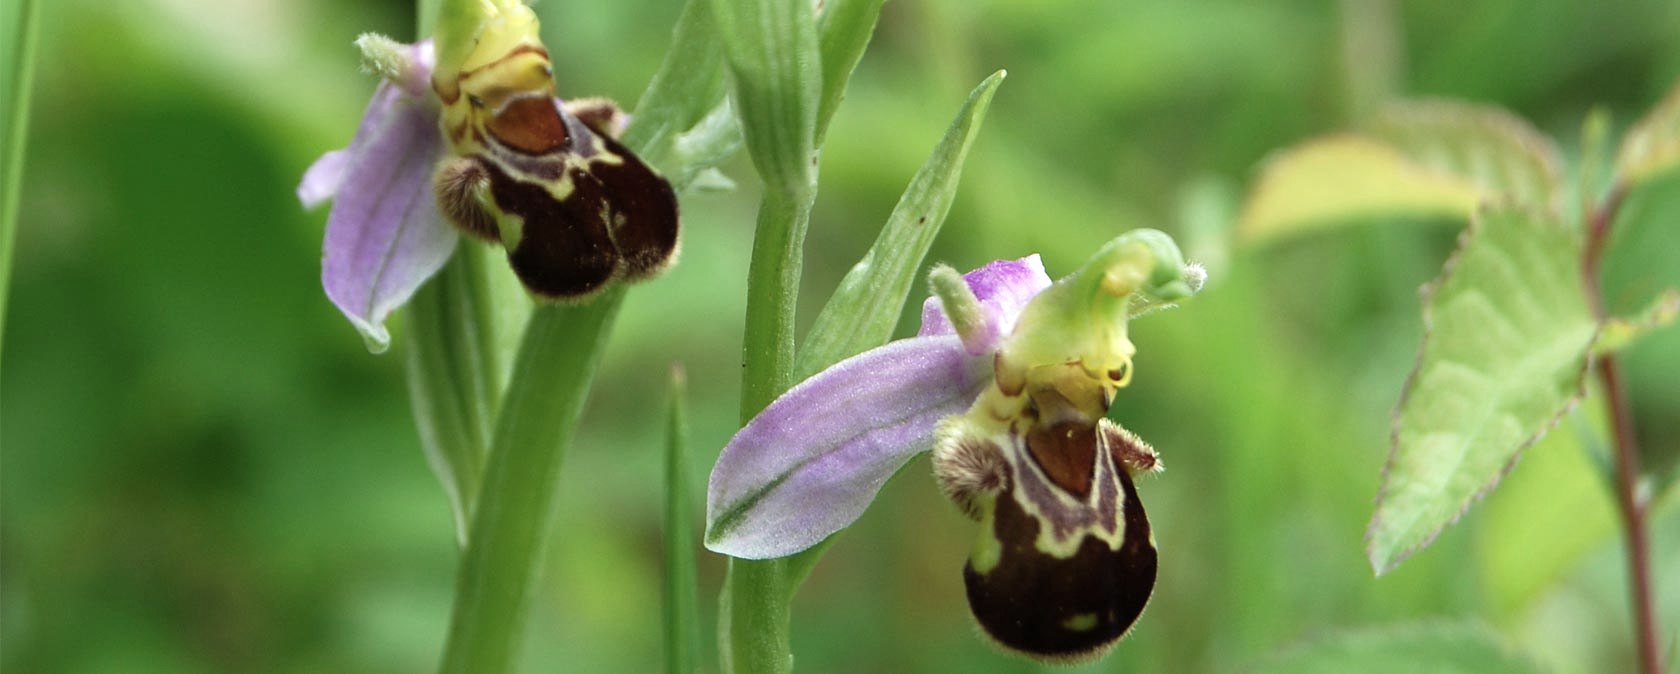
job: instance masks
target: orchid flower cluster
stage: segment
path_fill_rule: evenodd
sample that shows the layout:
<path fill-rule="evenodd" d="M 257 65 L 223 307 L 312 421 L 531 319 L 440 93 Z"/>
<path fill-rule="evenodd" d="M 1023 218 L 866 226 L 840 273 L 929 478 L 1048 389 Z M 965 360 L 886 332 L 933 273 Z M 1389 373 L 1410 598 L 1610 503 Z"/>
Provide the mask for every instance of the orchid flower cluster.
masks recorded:
<path fill-rule="evenodd" d="M 996 262 L 962 276 L 944 266 L 929 275 L 935 297 L 926 301 L 918 335 L 849 358 L 795 386 L 747 424 L 724 449 L 710 477 L 707 547 L 736 557 L 759 559 L 791 555 L 810 548 L 856 521 L 887 479 L 918 453 L 932 449 L 935 478 L 945 494 L 982 527 L 963 573 L 971 609 L 986 633 L 1007 649 L 1050 660 L 1083 660 L 1101 655 L 1129 630 L 1150 596 L 1156 573 L 1155 543 L 1132 478 L 1161 468 L 1154 449 L 1106 417 L 1118 390 L 1130 382 L 1135 349 L 1126 332 L 1129 318 L 1189 297 L 1200 288 L 1206 272 L 1185 262 L 1169 236 L 1155 230 L 1136 230 L 1111 241 L 1075 272 L 1052 285 L 1037 256 Z"/>
<path fill-rule="evenodd" d="M 1161 231 L 1134 230 L 1111 241 L 1075 272 L 1052 284 L 1037 256 L 994 262 L 964 276 L 944 265 L 933 268 L 918 336 L 871 349 L 823 370 L 771 403 L 725 447 L 710 477 L 706 546 L 745 561 L 780 558 L 809 549 L 855 522 L 887 479 L 920 452 L 931 450 L 938 487 L 981 527 L 963 573 L 970 607 L 987 634 L 1007 649 L 1050 661 L 1074 661 L 1101 656 L 1130 629 L 1150 597 L 1156 577 L 1156 546 L 1134 479 L 1161 466 L 1154 449 L 1107 417 L 1118 393 L 1131 381 L 1135 349 L 1126 332 L 1129 319 L 1193 296 L 1205 277 Z M 371 34 L 357 40 L 368 68 L 383 78 L 349 147 L 323 155 L 305 174 L 297 194 L 307 207 L 332 199 L 323 253 L 323 284 L 329 297 L 377 352 L 389 344 L 386 318 L 447 262 L 463 236 L 503 246 L 513 272 L 538 302 L 585 303 L 611 284 L 649 279 L 670 265 L 677 248 L 677 200 L 670 184 L 617 140 L 626 118 L 602 100 L 560 101 L 532 11 L 517 0 L 450 2 L 437 38 L 409 46 Z M 445 656 L 446 670 L 505 669 L 516 638 L 456 620 Z M 510 592 L 483 592 L 507 611 L 520 612 L 526 579 L 518 579 Z M 469 549 L 463 579 L 480 562 Z"/>

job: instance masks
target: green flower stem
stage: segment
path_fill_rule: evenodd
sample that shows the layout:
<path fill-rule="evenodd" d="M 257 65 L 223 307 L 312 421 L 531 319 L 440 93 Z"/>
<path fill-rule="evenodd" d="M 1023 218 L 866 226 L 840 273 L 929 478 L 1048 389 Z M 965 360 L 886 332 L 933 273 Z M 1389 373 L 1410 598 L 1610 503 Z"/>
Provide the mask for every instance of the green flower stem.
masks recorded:
<path fill-rule="evenodd" d="M 798 582 L 791 582 L 787 559 L 756 560 L 730 558 L 720 612 L 720 656 L 723 672 L 741 674 L 786 674 L 792 670 L 792 656 L 789 636 L 791 600 Z"/>
<path fill-rule="evenodd" d="M 39 4 L 33 0 L 20 0 L 16 15 L 15 34 L 5 58 L 6 76 L 10 91 L 2 91 L 5 107 L 5 145 L 0 164 L 0 335 L 3 331 L 14 250 L 14 244 L 27 137 L 29 111 L 39 20 Z"/>
<path fill-rule="evenodd" d="M 793 330 L 804 237 L 811 207 L 811 199 L 778 191 L 767 191 L 761 204 L 749 275 L 745 333 L 743 339 L 743 383 L 740 413 L 743 425 L 792 385 L 795 350 Z M 799 582 L 791 579 L 787 560 L 730 560 L 723 600 L 720 649 L 726 673 L 784 673 L 790 671 L 792 659 L 789 638 L 790 602 Z"/>
<path fill-rule="evenodd" d="M 446 266 L 414 295 L 406 306 L 409 335 L 406 368 L 411 404 L 426 457 L 448 496 L 456 522 L 458 542 L 466 545 L 472 508 L 478 492 L 502 384 L 502 373 L 487 270 L 489 249 L 464 241 Z"/>
<path fill-rule="evenodd" d="M 441 670 L 445 674 L 500 674 L 514 670 L 539 564 L 554 519 L 556 490 L 563 455 L 580 416 L 605 340 L 625 293 L 621 285 L 582 306 L 545 305 L 532 312 L 496 425 L 478 502 L 473 512 L 470 538 L 459 573 L 455 605 Z"/>
<path fill-rule="evenodd" d="M 802 248 L 812 206 L 811 198 L 772 191 L 766 193 L 761 203 L 749 270 L 745 333 L 743 339 L 743 385 L 741 401 L 741 418 L 743 425 L 793 384 L 795 348 L 794 327 L 798 290 L 802 268 Z"/>
<path fill-rule="evenodd" d="M 578 420 L 608 332 L 625 295 L 624 286 L 615 286 L 589 304 L 574 306 L 547 305 L 537 308 L 529 319 L 497 414 L 493 384 L 488 408 L 495 421 L 476 502 L 470 507 L 468 540 L 457 581 L 454 611 L 440 671 L 446 674 L 502 674 L 515 668 L 548 532 L 552 528 L 561 461 Z M 700 119 L 716 101 L 683 94 L 692 81 L 718 78 L 719 59 L 696 58 L 708 48 L 712 28 L 690 8 L 677 28 L 673 43 L 690 47 L 667 54 L 662 76 L 651 85 L 634 117 L 636 123 L 661 130 L 677 120 Z M 434 10 L 465 16 L 473 3 L 420 0 L 423 27 L 432 21 Z M 500 297 L 493 273 L 489 284 L 468 284 L 479 297 Z M 468 339 L 449 341 L 458 361 L 471 361 Z M 491 357 L 479 370 L 500 381 L 501 369 Z M 455 310 L 456 319 L 472 316 L 488 321 L 502 316 Z M 626 143 L 639 154 L 647 150 L 648 136 Z M 480 337 L 475 343 L 495 356 L 494 341 Z M 475 305 L 481 310 L 495 305 L 488 301 Z"/>
<path fill-rule="evenodd" d="M 686 376 L 680 366 L 673 366 L 671 375 L 665 475 L 666 481 L 665 499 L 664 622 L 665 670 L 667 674 L 693 674 L 699 666 L 699 619 L 695 550 L 697 539 L 694 524 L 688 460 L 688 436 L 686 416 Z"/>

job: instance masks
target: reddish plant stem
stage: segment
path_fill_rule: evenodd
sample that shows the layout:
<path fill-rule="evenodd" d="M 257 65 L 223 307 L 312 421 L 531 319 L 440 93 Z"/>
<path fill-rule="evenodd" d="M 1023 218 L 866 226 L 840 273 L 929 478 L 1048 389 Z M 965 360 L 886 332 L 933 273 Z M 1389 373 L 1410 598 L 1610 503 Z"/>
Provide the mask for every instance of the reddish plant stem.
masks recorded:
<path fill-rule="evenodd" d="M 1637 649 L 1641 673 L 1663 674 L 1658 638 L 1660 632 L 1653 600 L 1655 592 L 1651 575 L 1647 518 L 1649 501 L 1639 488 L 1640 466 L 1632 408 L 1622 384 L 1614 354 L 1607 352 L 1594 356 L 1592 366 L 1598 377 L 1612 425 L 1614 451 L 1616 496 L 1623 526 Z M 1619 185 L 1590 213 L 1582 264 L 1583 280 L 1594 315 L 1601 322 L 1609 317 L 1599 280 L 1600 263 L 1608 242 L 1611 228 L 1626 191 Z"/>

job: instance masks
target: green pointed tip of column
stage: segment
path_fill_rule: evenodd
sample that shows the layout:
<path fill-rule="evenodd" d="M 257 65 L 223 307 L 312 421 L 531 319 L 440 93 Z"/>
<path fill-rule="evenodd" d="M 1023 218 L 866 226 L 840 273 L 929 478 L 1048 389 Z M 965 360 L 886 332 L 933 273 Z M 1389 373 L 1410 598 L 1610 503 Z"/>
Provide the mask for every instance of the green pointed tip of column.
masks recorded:
<path fill-rule="evenodd" d="M 410 56 L 411 48 L 387 36 L 369 32 L 361 34 L 354 43 L 361 52 L 363 59 L 363 68 L 370 73 L 378 75 L 399 85 L 406 85 L 413 77 L 415 64 Z"/>
<path fill-rule="evenodd" d="M 972 353 L 978 351 L 976 340 L 985 339 L 986 317 L 980 302 L 961 274 L 946 264 L 934 265 L 928 276 L 931 293 L 938 298 L 954 329 Z"/>

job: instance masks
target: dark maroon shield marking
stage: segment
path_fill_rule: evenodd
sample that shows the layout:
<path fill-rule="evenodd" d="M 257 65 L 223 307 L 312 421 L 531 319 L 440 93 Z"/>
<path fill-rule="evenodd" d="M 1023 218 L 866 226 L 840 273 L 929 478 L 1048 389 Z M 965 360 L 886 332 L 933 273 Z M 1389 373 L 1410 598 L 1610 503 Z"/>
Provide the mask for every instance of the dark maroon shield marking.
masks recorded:
<path fill-rule="evenodd" d="M 993 532 L 1003 548 L 998 564 L 985 574 L 977 573 L 970 562 L 963 570 L 971 611 L 984 630 L 1004 647 L 1037 657 L 1064 660 L 1078 660 L 1101 654 L 1126 633 L 1139 616 L 1151 595 L 1157 572 L 1156 550 L 1149 541 L 1150 527 L 1129 474 L 1117 470 L 1123 489 L 1125 530 L 1118 550 L 1088 534 L 1073 555 L 1064 559 L 1041 552 L 1035 544 L 1042 523 L 1024 511 L 1015 499 L 1012 486 L 997 495 Z"/>
<path fill-rule="evenodd" d="M 620 256 L 614 247 L 605 222 L 599 214 L 608 197 L 602 192 L 600 183 L 581 170 L 571 170 L 574 188 L 567 198 L 558 200 L 541 184 L 514 179 L 498 167 L 489 165 L 491 196 L 505 214 L 521 218 L 523 223 L 520 241 L 507 252 L 511 266 L 526 288 L 543 298 L 581 300 L 601 290 L 619 272 Z"/>
<path fill-rule="evenodd" d="M 610 231 L 624 264 L 622 275 L 629 280 L 642 280 L 654 277 L 664 270 L 674 255 L 678 240 L 678 208 L 676 196 L 670 184 L 619 143 L 608 136 L 601 135 L 605 148 L 623 160 L 617 164 L 594 162 L 590 164 L 590 173 L 599 183 L 609 202 L 611 215 Z"/>
<path fill-rule="evenodd" d="M 550 300 L 579 301 L 594 295 L 615 279 L 635 281 L 654 277 L 669 264 L 678 243 L 678 206 L 671 185 L 602 129 L 593 128 L 588 122 L 610 126 L 616 117 L 605 102 L 586 109 L 588 123 L 569 113 L 555 99 L 521 99 L 508 104 L 490 124 L 490 132 L 504 150 L 478 156 L 447 159 L 440 167 L 436 183 L 439 206 L 447 218 L 470 237 L 500 241 L 500 226 L 478 200 L 486 194 L 499 211 L 521 222 L 519 240 L 507 250 L 510 264 L 528 290 Z M 558 199 L 548 187 L 555 180 L 570 180 L 572 190 Z"/>

